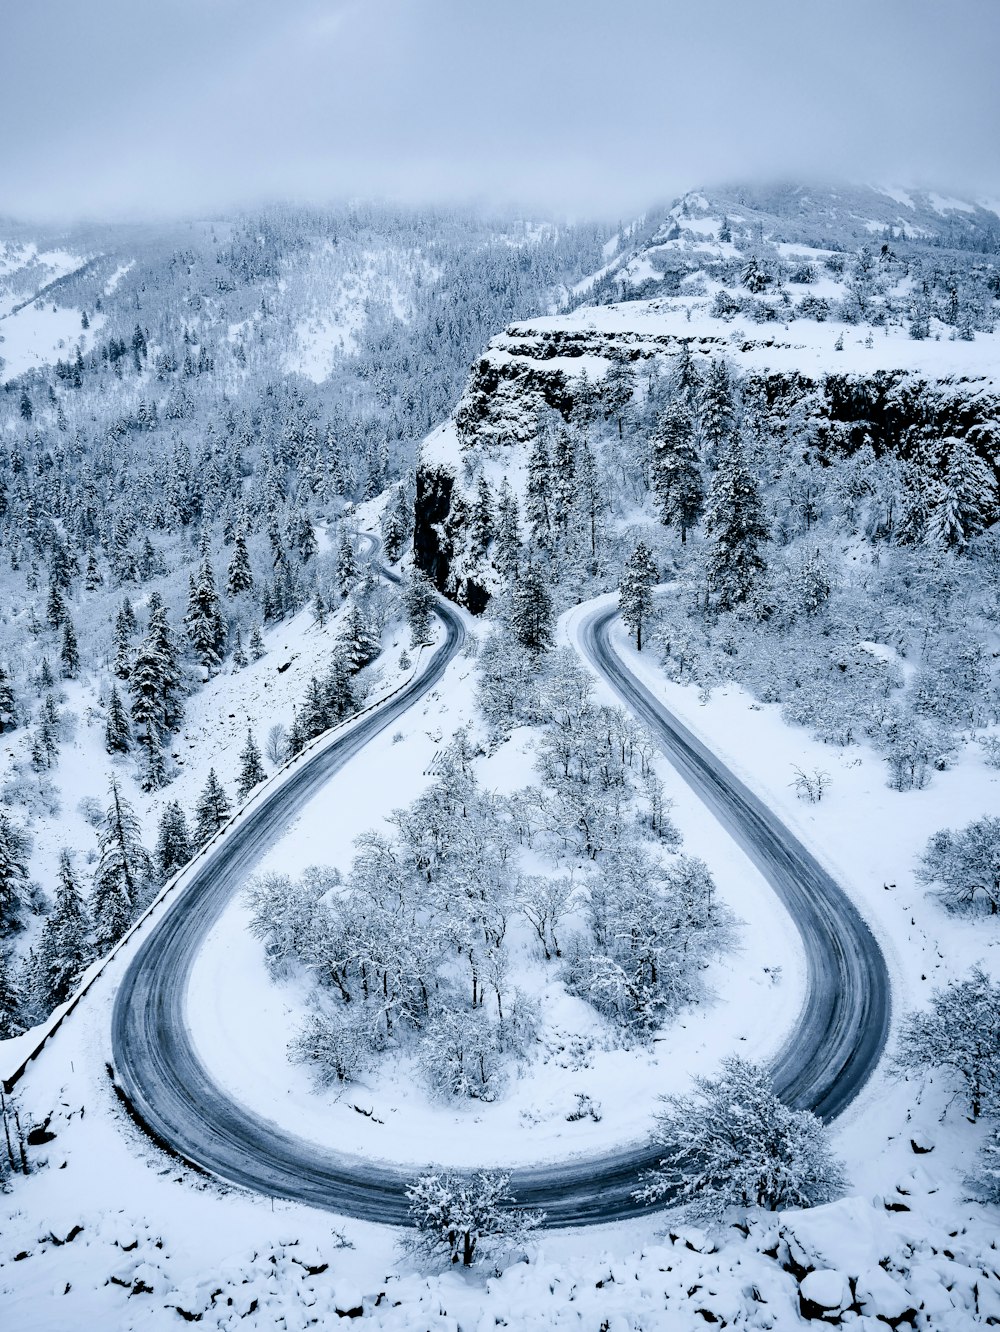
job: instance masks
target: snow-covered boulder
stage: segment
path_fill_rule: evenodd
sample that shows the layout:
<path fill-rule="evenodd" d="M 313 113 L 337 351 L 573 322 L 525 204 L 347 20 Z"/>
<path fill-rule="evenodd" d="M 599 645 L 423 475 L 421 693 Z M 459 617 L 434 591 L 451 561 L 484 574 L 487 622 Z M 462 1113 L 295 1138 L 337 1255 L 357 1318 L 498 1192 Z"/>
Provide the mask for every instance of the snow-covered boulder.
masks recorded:
<path fill-rule="evenodd" d="M 806 1275 L 800 1283 L 800 1294 L 803 1316 L 807 1318 L 835 1318 L 852 1304 L 853 1299 L 849 1281 L 843 1273 L 836 1269 L 817 1269 Z"/>

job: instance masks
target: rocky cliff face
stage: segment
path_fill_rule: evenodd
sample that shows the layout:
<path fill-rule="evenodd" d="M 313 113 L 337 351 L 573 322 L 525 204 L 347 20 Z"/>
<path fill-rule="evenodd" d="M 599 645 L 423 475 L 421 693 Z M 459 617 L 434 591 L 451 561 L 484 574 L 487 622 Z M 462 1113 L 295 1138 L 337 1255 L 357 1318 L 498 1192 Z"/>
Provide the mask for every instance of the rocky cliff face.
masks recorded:
<path fill-rule="evenodd" d="M 724 357 L 743 384 L 744 399 L 757 401 L 775 435 L 808 421 L 810 441 L 823 452 L 852 452 L 867 442 L 877 451 L 912 456 L 925 442 L 935 445 L 950 438 L 968 439 L 991 465 L 1000 468 L 1000 341 L 995 334 L 978 335 L 974 342 L 911 339 L 901 327 L 875 333 L 857 326 L 797 320 L 760 327 L 743 319 L 725 320 L 709 315 L 708 302 L 682 298 L 593 307 L 513 326 L 494 339 L 472 370 L 451 427 L 433 437 L 418 471 L 415 558 L 440 589 L 478 612 L 488 600 L 488 583 L 463 556 L 463 531 L 475 476 L 486 461 L 498 476 L 523 471 L 526 447 L 535 437 L 539 412 L 555 410 L 567 421 L 583 385 L 600 404 L 610 366 L 623 362 L 633 369 L 640 396 L 649 375 L 668 375 L 684 354 L 702 371 L 712 359 Z"/>

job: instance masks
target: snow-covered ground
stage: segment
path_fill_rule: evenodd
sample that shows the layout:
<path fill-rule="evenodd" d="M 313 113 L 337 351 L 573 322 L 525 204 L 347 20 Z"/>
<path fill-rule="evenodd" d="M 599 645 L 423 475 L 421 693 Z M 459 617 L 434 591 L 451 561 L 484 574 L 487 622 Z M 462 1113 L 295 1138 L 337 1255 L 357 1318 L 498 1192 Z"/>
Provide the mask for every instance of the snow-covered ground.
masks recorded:
<path fill-rule="evenodd" d="M 520 941 L 517 983 L 539 998 L 544 1021 L 538 1044 L 502 1098 L 492 1103 L 443 1104 L 428 1094 L 411 1060 L 385 1062 L 376 1077 L 338 1090 L 315 1091 L 305 1069 L 288 1064 L 286 1043 L 308 1013 L 308 989 L 302 984 L 273 985 L 266 972 L 262 945 L 247 935 L 247 909 L 238 899 L 218 922 L 196 962 L 188 1002 L 188 1023 L 206 1067 L 244 1103 L 299 1135 L 345 1151 L 413 1165 L 499 1165 L 551 1160 L 647 1139 L 661 1093 L 684 1089 L 691 1076 L 730 1049 L 763 1058 L 777 1051 L 797 1016 L 805 988 L 799 936 L 762 877 L 662 759 L 659 764 L 687 850 L 708 862 L 722 894 L 742 923 L 738 964 L 730 956 L 712 966 L 708 979 L 714 1000 L 680 1015 L 650 1049 L 622 1050 L 609 1026 L 587 1004 L 566 994 L 557 978 L 559 963 L 544 964 L 528 937 Z M 316 863 L 349 867 L 353 839 L 368 826 L 387 832 L 385 816 L 416 798 L 434 778 L 427 772 L 436 751 L 473 714 L 474 663 L 460 657 L 428 700 L 407 714 L 395 731 L 378 736 L 310 805 L 260 867 L 293 875 Z M 510 792 L 533 780 L 533 734 L 523 729 L 475 767 L 481 787 Z M 601 1119 L 567 1120 L 579 1093 L 599 1104 Z"/>
<path fill-rule="evenodd" d="M 255 1304 L 251 1326 L 362 1307 L 376 1327 L 476 1326 L 483 1315 L 531 1327 L 581 1326 L 651 1327 L 670 1309 L 681 1328 L 742 1316 L 749 1326 L 798 1326 L 799 1290 L 828 1299 L 834 1286 L 861 1308 L 891 1316 L 923 1305 L 920 1326 L 964 1328 L 998 1310 L 994 1210 L 964 1204 L 962 1179 L 981 1131 L 952 1119 L 941 1129 L 945 1091 L 878 1079 L 835 1130 L 859 1197 L 734 1235 L 718 1252 L 705 1236 L 681 1228 L 679 1240 L 660 1238 L 656 1215 L 619 1227 L 545 1236 L 534 1259 L 496 1279 L 410 1276 L 390 1231 L 221 1188 L 160 1154 L 127 1119 L 105 1074 L 110 1007 L 122 957 L 30 1071 L 21 1094 L 23 1113 L 36 1121 L 52 1112 L 53 1141 L 33 1157 L 48 1164 L 18 1183 L 0 1232 L 0 1290 L 18 1328 L 49 1328 L 94 1320 L 107 1327 L 177 1327 L 180 1308 L 226 1327 Z M 283 1038 L 297 996 L 272 984 L 237 903 L 219 923 L 194 970 L 189 1021 L 213 1074 L 285 1126 L 368 1156 L 472 1162 L 537 1159 L 623 1140 L 638 1130 L 656 1091 L 679 1085 L 729 1047 L 763 1055 L 777 1047 L 795 1016 L 801 992 L 795 936 L 767 889 L 680 782 L 664 772 L 688 850 L 706 857 L 746 924 L 743 953 L 713 974 L 716 1002 L 679 1024 L 665 1053 L 597 1066 L 604 1119 L 584 1129 L 551 1112 L 561 1095 L 587 1089 L 579 1073 L 543 1064 L 514 1084 L 509 1100 L 456 1115 L 396 1076 L 337 1097 L 314 1092 L 284 1057 Z M 951 919 L 912 882 L 912 858 L 932 828 L 982 812 L 996 779 L 972 755 L 921 792 L 900 795 L 885 788 L 883 766 L 872 753 L 822 747 L 738 690 L 719 691 L 705 704 L 694 689 L 666 683 L 650 653 L 637 654 L 620 633 L 614 643 L 651 687 L 784 817 L 854 895 L 887 950 L 901 1007 L 979 957 L 997 971 L 996 942 L 975 925 Z M 423 789 L 432 755 L 470 709 L 472 662 L 460 657 L 433 695 L 377 740 L 317 798 L 268 857 L 267 866 L 292 873 L 320 860 L 346 863 L 353 836 Z M 506 790 L 524 780 L 530 759 L 526 733 L 517 733 L 493 757 L 479 760 L 481 781 Z M 820 806 L 801 806 L 789 787 L 792 763 L 831 770 L 834 783 Z M 259 719 L 281 654 L 270 652 L 270 671 L 246 697 Z M 549 1112 L 529 1128 L 515 1112 L 524 1096 Z M 284 631 L 290 653 L 318 634 L 301 625 Z M 243 736 L 242 715 L 219 739 L 218 757 Z M 763 965 L 784 966 L 779 986 L 764 977 Z M 842 830 L 849 817 L 858 834 L 846 843 Z M 340 1250 L 334 1224 L 355 1248 Z"/>

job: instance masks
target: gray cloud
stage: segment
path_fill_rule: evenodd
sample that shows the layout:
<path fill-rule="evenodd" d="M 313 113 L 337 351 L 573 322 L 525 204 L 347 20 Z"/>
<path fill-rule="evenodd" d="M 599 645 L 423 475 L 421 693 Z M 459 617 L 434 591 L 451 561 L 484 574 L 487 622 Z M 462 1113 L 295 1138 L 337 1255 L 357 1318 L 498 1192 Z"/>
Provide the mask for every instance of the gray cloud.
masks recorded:
<path fill-rule="evenodd" d="M 1000 194 L 1000 85 L 993 68 L 1000 35 L 1000 6 L 990 0 L 635 0 L 281 0 L 37 1 L 7 8 L 0 51 L 0 211 L 22 215 L 65 217 L 201 212 L 277 198 L 323 199 L 380 194 L 409 200 L 515 202 L 616 216 L 703 181 L 793 174 L 921 183 Z"/>

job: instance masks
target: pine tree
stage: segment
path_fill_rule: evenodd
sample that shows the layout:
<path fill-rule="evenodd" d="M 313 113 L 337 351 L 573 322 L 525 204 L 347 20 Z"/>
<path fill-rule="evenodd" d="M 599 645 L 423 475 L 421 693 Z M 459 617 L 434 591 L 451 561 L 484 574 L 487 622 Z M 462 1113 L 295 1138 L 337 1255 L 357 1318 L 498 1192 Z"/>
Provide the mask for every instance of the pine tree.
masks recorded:
<path fill-rule="evenodd" d="M 409 498 L 403 484 L 395 488 L 392 498 L 385 508 L 381 523 L 383 546 L 387 560 L 391 564 L 397 562 L 402 555 L 410 536 L 412 528 L 412 510 Z"/>
<path fill-rule="evenodd" d="M 246 743 L 240 757 L 241 766 L 237 784 L 237 799 L 242 802 L 256 787 L 266 779 L 266 771 L 263 765 L 261 753 L 255 741 L 252 731 L 248 728 Z"/>
<path fill-rule="evenodd" d="M 710 465 L 714 464 L 723 452 L 731 436 L 734 426 L 735 410 L 733 389 L 727 362 L 721 358 L 711 360 L 699 397 L 700 427 Z"/>
<path fill-rule="evenodd" d="M 613 357 L 601 386 L 601 402 L 605 419 L 616 420 L 619 440 L 623 439 L 623 427 L 635 390 L 635 375 L 630 363 L 625 355 L 618 355 Z"/>
<path fill-rule="evenodd" d="M 562 546 L 566 544 L 568 526 L 576 495 L 576 462 L 574 440 L 568 431 L 560 430 L 556 436 L 551 455 L 549 470 L 549 512 L 553 530 Z"/>
<path fill-rule="evenodd" d="M 332 656 L 329 669 L 322 682 L 323 704 L 327 727 L 356 711 L 358 705 L 354 690 L 349 664 L 342 652 L 335 650 Z"/>
<path fill-rule="evenodd" d="M 67 608 L 58 581 L 53 577 L 50 582 L 46 608 L 46 620 L 51 629 L 58 631 L 64 624 L 68 616 Z"/>
<path fill-rule="evenodd" d="M 415 648 L 430 642 L 432 638 L 431 620 L 436 600 L 434 591 L 429 581 L 420 571 L 414 570 L 403 587 L 403 604 L 411 632 L 411 644 Z"/>
<path fill-rule="evenodd" d="M 252 591 L 254 583 L 245 536 L 241 531 L 235 538 L 233 552 L 227 571 L 226 592 L 231 598 Z"/>
<path fill-rule="evenodd" d="M 933 486 L 927 525 L 927 536 L 934 544 L 959 551 L 995 517 L 997 512 L 997 485 L 992 469 L 980 458 L 966 441 L 950 440 L 945 442 L 949 450 L 944 478 Z"/>
<path fill-rule="evenodd" d="M 549 550 L 551 541 L 551 522 L 548 497 L 549 491 L 549 457 L 547 445 L 543 434 L 539 431 L 534 440 L 528 461 L 525 497 L 525 515 L 532 544 L 536 550 Z"/>
<path fill-rule="evenodd" d="M 95 553 L 92 548 L 88 553 L 84 582 L 85 591 L 92 592 L 103 584 L 103 577 L 100 570 Z"/>
<path fill-rule="evenodd" d="M 205 556 L 202 560 L 196 575 L 191 576 L 189 584 L 189 595 L 185 621 L 188 636 L 197 659 L 210 673 L 220 666 L 227 634 L 221 603 L 216 590 L 214 574 L 209 558 Z"/>
<path fill-rule="evenodd" d="M 251 633 L 249 643 L 249 648 L 252 659 L 256 661 L 260 659 L 265 655 L 266 651 L 263 641 L 260 626 L 254 623 Z"/>
<path fill-rule="evenodd" d="M 9 1039 L 22 1033 L 24 1027 L 20 1019 L 23 1005 L 23 994 L 11 957 L 0 950 L 0 1041 Z"/>
<path fill-rule="evenodd" d="M 113 686 L 108 706 L 105 730 L 105 748 L 110 753 L 128 753 L 131 748 L 131 729 L 126 711 L 116 686 Z"/>
<path fill-rule="evenodd" d="M 179 802 L 171 801 L 166 806 L 160 820 L 156 850 L 156 862 L 161 882 L 165 882 L 170 877 L 188 863 L 193 853 L 186 818 Z"/>
<path fill-rule="evenodd" d="M 762 549 L 768 534 L 759 487 L 747 463 L 739 441 L 735 440 L 723 456 L 712 479 L 705 519 L 705 529 L 708 536 L 707 573 L 721 609 L 730 609 L 748 600 L 766 566 Z"/>
<path fill-rule="evenodd" d="M 478 558 L 485 554 L 494 536 L 493 495 L 485 475 L 479 474 L 476 498 L 472 506 L 470 530 L 470 541 L 473 554 Z"/>
<path fill-rule="evenodd" d="M 139 823 L 129 802 L 122 795 L 117 781 L 113 776 L 110 782 L 110 801 L 98 842 L 99 855 L 90 901 L 90 907 L 98 950 L 102 953 L 112 947 L 127 929 L 146 890 L 152 868 L 149 856 L 142 844 Z"/>
<path fill-rule="evenodd" d="M 0 935 L 8 931 L 15 919 L 22 900 L 22 895 L 28 880 L 28 865 L 29 843 L 27 836 L 11 818 L 6 809 L 0 806 Z"/>
<path fill-rule="evenodd" d="M 132 666 L 132 638 L 137 627 L 134 611 L 130 601 L 126 598 L 117 613 L 114 628 L 114 647 L 113 672 L 119 679 L 126 680 L 130 677 Z"/>
<path fill-rule="evenodd" d="M 654 444 L 654 487 L 662 523 L 679 528 L 684 543 L 689 529 L 698 521 L 704 502 L 704 490 L 692 419 L 686 407 L 677 401 L 670 404 L 661 415 Z"/>
<path fill-rule="evenodd" d="M 338 546 L 336 566 L 336 577 L 341 597 L 346 597 L 358 576 L 358 565 L 351 536 L 346 527 L 342 526 Z"/>
<path fill-rule="evenodd" d="M 0 734 L 17 728 L 18 720 L 17 707 L 13 688 L 10 677 L 1 665 L 0 667 Z"/>
<path fill-rule="evenodd" d="M 237 625 L 235 631 L 233 651 L 232 658 L 234 670 L 238 671 L 243 669 L 248 665 L 248 660 L 243 645 L 241 627 Z"/>
<path fill-rule="evenodd" d="M 207 782 L 195 809 L 194 843 L 200 847 L 211 839 L 226 822 L 230 813 L 230 803 L 213 767 L 209 772 Z"/>
<path fill-rule="evenodd" d="M 511 627 L 515 636 L 524 647 L 537 652 L 547 651 L 553 644 L 553 611 L 552 600 L 545 577 L 537 565 L 529 564 L 518 584 L 514 587 L 511 611 Z"/>
<path fill-rule="evenodd" d="M 69 679 L 74 679 L 78 675 L 80 667 L 80 657 L 77 637 L 71 620 L 67 617 L 63 626 L 63 634 L 60 653 L 62 666 L 62 674 Z"/>
<path fill-rule="evenodd" d="M 379 654 L 379 640 L 366 623 L 364 615 L 360 607 L 355 601 L 351 603 L 338 634 L 338 644 L 352 673 L 357 673 Z"/>
<path fill-rule="evenodd" d="M 517 577 L 520 549 L 520 523 L 517 499 L 510 487 L 508 480 L 504 477 L 501 484 L 497 510 L 494 557 L 497 567 L 504 578 L 509 581 Z"/>
<path fill-rule="evenodd" d="M 652 591 L 658 580 L 658 570 L 647 547 L 641 541 L 626 562 L 619 593 L 619 608 L 624 622 L 629 630 L 635 635 L 637 650 L 642 651 L 643 632 L 652 616 L 654 608 Z"/>
<path fill-rule="evenodd" d="M 59 881 L 53 910 L 43 926 L 36 952 L 34 972 L 36 1001 L 46 1013 L 69 998 L 80 976 L 93 959 L 94 951 L 91 935 L 91 920 L 77 881 L 69 851 L 64 849 L 60 852 L 58 872 Z"/>

